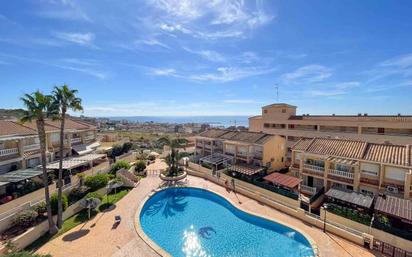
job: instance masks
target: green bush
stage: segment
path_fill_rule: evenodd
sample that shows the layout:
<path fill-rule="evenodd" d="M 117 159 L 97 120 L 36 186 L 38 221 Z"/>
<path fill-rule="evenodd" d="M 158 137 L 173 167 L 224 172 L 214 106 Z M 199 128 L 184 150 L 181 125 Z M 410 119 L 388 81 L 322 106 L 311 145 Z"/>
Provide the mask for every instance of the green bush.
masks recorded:
<path fill-rule="evenodd" d="M 104 174 L 96 174 L 98 175 L 91 176 L 87 176 L 85 180 L 85 185 L 90 188 L 90 191 L 95 191 L 101 188 L 106 186 L 109 180 L 109 179 L 108 175 Z"/>
<path fill-rule="evenodd" d="M 123 144 L 122 148 L 122 152 L 125 153 L 129 152 L 130 148 L 131 149 L 133 145 L 131 142 L 127 142 Z"/>
<path fill-rule="evenodd" d="M 58 197 L 56 193 L 53 193 L 50 198 L 50 203 L 53 216 L 54 215 L 56 215 L 58 211 Z M 67 209 L 68 205 L 68 197 L 64 194 L 62 194 L 62 210 L 65 211 Z"/>
<path fill-rule="evenodd" d="M 143 172 L 146 168 L 146 164 L 145 161 L 138 161 L 137 163 L 136 161 L 135 171 L 139 173 Z"/>
<path fill-rule="evenodd" d="M 38 216 L 42 216 L 46 214 L 47 210 L 47 207 L 45 202 L 41 202 L 37 204 L 32 207 L 32 211 L 33 209 L 36 213 L 37 211 Z"/>
<path fill-rule="evenodd" d="M 32 210 L 29 209 L 18 213 L 13 219 L 13 225 L 25 228 L 31 227 L 35 222 L 38 216 L 38 214 L 36 211 Z"/>
<path fill-rule="evenodd" d="M 89 187 L 85 186 L 78 186 L 80 187 L 73 188 L 70 192 L 68 196 L 69 202 L 72 203 L 76 202 L 83 198 L 89 191 Z"/>
<path fill-rule="evenodd" d="M 153 161 L 157 158 L 153 155 L 149 155 L 148 158 L 148 160 Z"/>
<path fill-rule="evenodd" d="M 119 145 L 114 145 L 113 147 L 110 155 L 113 157 L 122 155 L 123 153 L 123 146 Z"/>
<path fill-rule="evenodd" d="M 44 255 L 34 253 L 26 251 L 17 251 L 19 252 L 14 252 L 6 254 L 4 257 L 53 257 L 50 254 Z"/>
<path fill-rule="evenodd" d="M 127 161 L 123 160 L 121 160 L 117 161 L 114 165 L 113 163 L 111 170 L 111 173 L 114 174 L 119 170 L 123 168 L 127 170 L 129 170 L 131 166 L 130 165 Z"/>
<path fill-rule="evenodd" d="M 88 193 L 85 197 L 86 198 L 96 198 L 100 200 L 104 199 L 103 198 L 103 195 L 97 192 L 92 192 Z"/>

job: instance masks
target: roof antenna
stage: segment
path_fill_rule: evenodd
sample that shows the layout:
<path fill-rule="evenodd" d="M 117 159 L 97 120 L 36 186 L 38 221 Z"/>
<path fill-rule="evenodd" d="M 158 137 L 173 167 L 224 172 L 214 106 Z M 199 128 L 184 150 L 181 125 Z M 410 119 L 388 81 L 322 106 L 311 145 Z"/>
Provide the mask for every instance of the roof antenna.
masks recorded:
<path fill-rule="evenodd" d="M 276 83 L 275 85 L 276 93 L 276 98 L 278 104 L 279 102 L 279 87 Z"/>

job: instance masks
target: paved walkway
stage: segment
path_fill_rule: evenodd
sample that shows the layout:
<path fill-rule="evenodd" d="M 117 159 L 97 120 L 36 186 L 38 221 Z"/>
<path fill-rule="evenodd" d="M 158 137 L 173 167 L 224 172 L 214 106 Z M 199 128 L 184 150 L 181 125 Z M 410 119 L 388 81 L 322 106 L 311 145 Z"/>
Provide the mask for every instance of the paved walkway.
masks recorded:
<path fill-rule="evenodd" d="M 141 181 L 138 187 L 134 189 L 120 201 L 115 209 L 105 213 L 100 213 L 92 220 L 85 224 L 80 225 L 67 233 L 53 240 L 42 247 L 38 252 L 45 253 L 49 253 L 54 257 L 62 257 L 66 256 L 77 257 L 91 257 L 95 256 L 110 257 L 119 257 L 158 256 L 154 251 L 138 237 L 134 227 L 134 219 L 136 210 L 143 200 L 152 189 L 157 187 L 161 181 L 157 176 L 149 176 Z M 241 208 L 265 215 L 281 222 L 297 227 L 312 237 L 318 245 L 321 255 L 325 257 L 366 257 L 377 256 L 360 246 L 354 244 L 331 234 L 325 234 L 319 229 L 264 205 L 242 195 L 227 192 L 224 188 L 206 180 L 198 177 L 188 176 L 189 186 L 194 186 L 217 192 L 229 198 Z M 122 223 L 116 228 L 112 228 L 114 215 L 122 215 Z"/>

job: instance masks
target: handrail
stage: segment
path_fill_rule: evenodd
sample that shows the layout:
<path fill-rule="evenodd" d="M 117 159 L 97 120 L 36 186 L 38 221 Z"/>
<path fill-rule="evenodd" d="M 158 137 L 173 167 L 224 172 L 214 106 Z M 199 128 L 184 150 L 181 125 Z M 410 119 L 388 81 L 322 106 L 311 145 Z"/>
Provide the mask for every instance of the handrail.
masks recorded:
<path fill-rule="evenodd" d="M 329 169 L 329 174 L 336 176 L 345 178 L 352 179 L 354 178 L 354 173 L 345 171 L 337 170 L 333 169 Z"/>
<path fill-rule="evenodd" d="M 321 173 L 324 173 L 324 169 L 325 171 L 324 167 L 313 165 L 309 164 L 305 164 L 303 165 L 304 169 L 306 169 Z"/>
<path fill-rule="evenodd" d="M 18 153 L 18 148 L 12 148 L 8 149 L 4 149 L 0 150 L 0 156 L 4 156 L 16 154 Z"/>

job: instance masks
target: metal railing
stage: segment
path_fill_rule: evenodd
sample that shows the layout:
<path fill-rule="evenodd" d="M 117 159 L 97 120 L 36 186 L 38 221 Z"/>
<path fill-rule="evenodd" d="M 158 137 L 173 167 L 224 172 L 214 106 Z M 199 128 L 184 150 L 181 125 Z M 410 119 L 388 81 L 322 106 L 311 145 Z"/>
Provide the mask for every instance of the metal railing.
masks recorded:
<path fill-rule="evenodd" d="M 18 148 L 12 148 L 8 149 L 4 149 L 0 150 L 0 156 L 6 156 L 11 155 L 18 154 L 19 150 L 18 152 Z"/>
<path fill-rule="evenodd" d="M 25 145 L 23 148 L 25 152 L 28 151 L 36 150 L 40 149 L 40 144 L 32 144 L 28 145 Z"/>
<path fill-rule="evenodd" d="M 335 176 L 344 178 L 353 179 L 354 177 L 354 173 L 345 171 L 337 170 L 333 169 L 329 169 L 329 174 Z"/>

